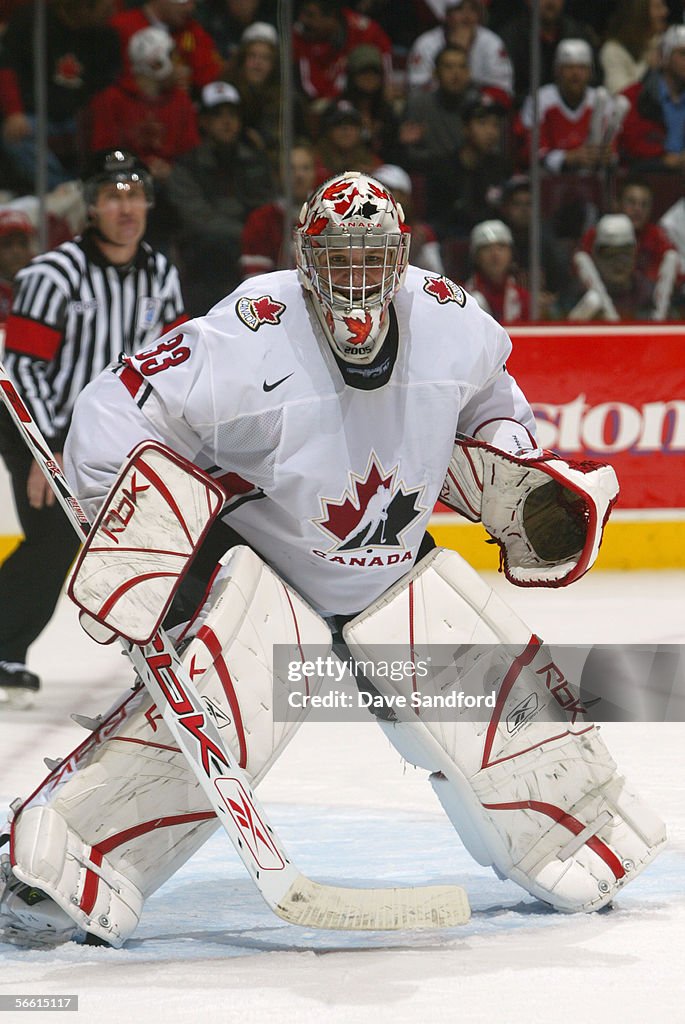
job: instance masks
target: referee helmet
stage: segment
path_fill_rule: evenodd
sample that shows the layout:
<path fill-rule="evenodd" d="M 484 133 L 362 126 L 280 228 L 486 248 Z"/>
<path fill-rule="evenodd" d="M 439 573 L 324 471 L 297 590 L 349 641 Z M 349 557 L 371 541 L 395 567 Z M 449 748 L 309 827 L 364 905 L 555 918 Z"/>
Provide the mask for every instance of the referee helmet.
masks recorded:
<path fill-rule="evenodd" d="M 154 192 L 152 178 L 149 171 L 139 158 L 129 151 L 121 149 L 99 151 L 92 155 L 82 175 L 84 198 L 87 208 L 97 203 L 99 188 L 106 183 L 128 184 L 142 182 L 149 206 L 154 205 Z"/>

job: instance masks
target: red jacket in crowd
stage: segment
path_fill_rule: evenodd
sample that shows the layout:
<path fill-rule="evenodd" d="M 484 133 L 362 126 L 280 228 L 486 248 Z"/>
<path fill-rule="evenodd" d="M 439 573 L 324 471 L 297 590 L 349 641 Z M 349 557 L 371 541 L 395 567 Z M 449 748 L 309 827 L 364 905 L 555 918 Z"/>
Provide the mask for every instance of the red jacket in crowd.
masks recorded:
<path fill-rule="evenodd" d="M 166 91 L 156 98 L 145 97 L 134 86 L 113 85 L 96 95 L 90 103 L 91 132 L 90 137 L 90 148 L 94 151 L 120 147 L 135 153 L 145 162 L 149 162 L 151 157 L 158 157 L 170 162 L 197 146 L 200 140 L 195 109 L 187 93 L 178 86 Z"/>
<path fill-rule="evenodd" d="M 191 69 L 191 88 L 196 91 L 205 85 L 222 77 L 223 63 L 212 38 L 197 20 L 191 18 L 179 29 L 171 33 L 176 49 L 176 54 L 179 60 Z M 124 65 L 122 79 L 128 86 L 132 77 L 127 55 L 129 40 L 134 33 L 142 29 L 151 27 L 152 23 L 147 17 L 143 7 L 137 7 L 124 10 L 113 16 L 110 23 L 118 32 L 121 43 L 122 58 Z"/>
<path fill-rule="evenodd" d="M 352 50 L 362 44 L 375 46 L 382 53 L 387 81 L 392 69 L 391 61 L 392 45 L 385 31 L 374 21 L 344 7 L 345 31 L 342 39 L 323 42 L 310 42 L 303 35 L 299 26 L 295 25 L 293 33 L 293 59 L 299 71 L 300 81 L 303 90 L 310 99 L 334 99 L 341 95 L 347 84 L 347 57 Z"/>

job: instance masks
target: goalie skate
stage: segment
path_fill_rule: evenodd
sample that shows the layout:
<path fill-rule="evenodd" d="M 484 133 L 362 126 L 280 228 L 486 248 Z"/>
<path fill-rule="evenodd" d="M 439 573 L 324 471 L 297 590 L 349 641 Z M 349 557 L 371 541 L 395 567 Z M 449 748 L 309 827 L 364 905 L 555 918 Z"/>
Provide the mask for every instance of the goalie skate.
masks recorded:
<path fill-rule="evenodd" d="M 19 946 L 35 948 L 49 948 L 73 938 L 78 930 L 74 922 L 53 900 L 40 890 L 21 881 L 12 873 L 9 855 L 5 853 L 0 856 L 0 941 L 6 941 Z"/>

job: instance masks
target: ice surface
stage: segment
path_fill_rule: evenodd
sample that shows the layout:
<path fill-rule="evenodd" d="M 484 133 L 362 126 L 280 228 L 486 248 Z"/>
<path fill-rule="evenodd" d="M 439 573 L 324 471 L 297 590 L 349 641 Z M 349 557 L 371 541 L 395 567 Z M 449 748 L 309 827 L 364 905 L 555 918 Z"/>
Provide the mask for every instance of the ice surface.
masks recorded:
<path fill-rule="evenodd" d="M 469 926 L 445 932 L 381 934 L 317 932 L 288 926 L 272 915 L 257 893 L 226 838 L 220 832 L 148 902 L 138 931 L 123 950 L 66 945 L 55 951 L 24 951 L 0 944 L 0 994 L 79 994 L 81 1022 L 217 1022 L 331 1024 L 481 1021 L 496 1024 L 601 1020 L 603 1024 L 683 1020 L 685 809 L 683 775 L 685 724 L 604 725 L 604 735 L 619 765 L 669 824 L 670 846 L 620 898 L 614 909 L 591 916 L 569 917 L 547 910 L 512 883 L 504 883 L 469 859 L 441 811 L 423 772 L 405 767 L 373 722 L 361 724 L 305 724 L 259 791 L 299 868 L 320 881 L 365 885 L 458 881 L 468 889 L 475 913 Z M 86 734 L 67 717 L 73 711 L 96 716 L 130 683 L 128 663 L 117 648 L 97 648 L 78 628 L 74 610 L 65 602 L 32 652 L 30 666 L 44 677 L 44 689 L 34 709 L 17 713 L 0 704 L 0 802 L 27 795 L 46 773 L 41 758 L 67 754 Z M 545 640 L 566 643 L 685 641 L 685 573 L 595 573 L 565 591 L 516 590 L 499 577 L 489 580 Z M 29 1020 L 55 1019 L 36 1011 Z M 1 1020 L 25 1020 L 13 1011 Z"/>

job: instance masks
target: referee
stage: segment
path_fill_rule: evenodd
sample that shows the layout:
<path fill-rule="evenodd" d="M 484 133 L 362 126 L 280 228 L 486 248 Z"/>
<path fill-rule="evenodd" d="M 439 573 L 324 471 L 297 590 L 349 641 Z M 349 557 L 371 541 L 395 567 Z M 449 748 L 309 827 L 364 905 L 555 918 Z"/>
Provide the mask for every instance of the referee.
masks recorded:
<path fill-rule="evenodd" d="M 15 297 L 6 326 L 5 365 L 61 466 L 63 446 L 75 400 L 83 388 L 121 353 L 131 353 L 145 347 L 167 330 L 186 320 L 177 270 L 164 256 L 142 241 L 152 200 L 152 183 L 149 173 L 133 154 L 118 150 L 96 154 L 83 179 L 88 221 L 83 235 L 35 258 L 17 275 Z M 39 677 L 26 668 L 27 650 L 52 617 L 67 572 L 79 543 L 42 473 L 17 434 L 2 451 L 12 482 L 18 516 L 25 538 L 0 568 L 0 688 L 4 688 L 14 704 L 29 703 L 28 692 L 39 689 Z"/>

